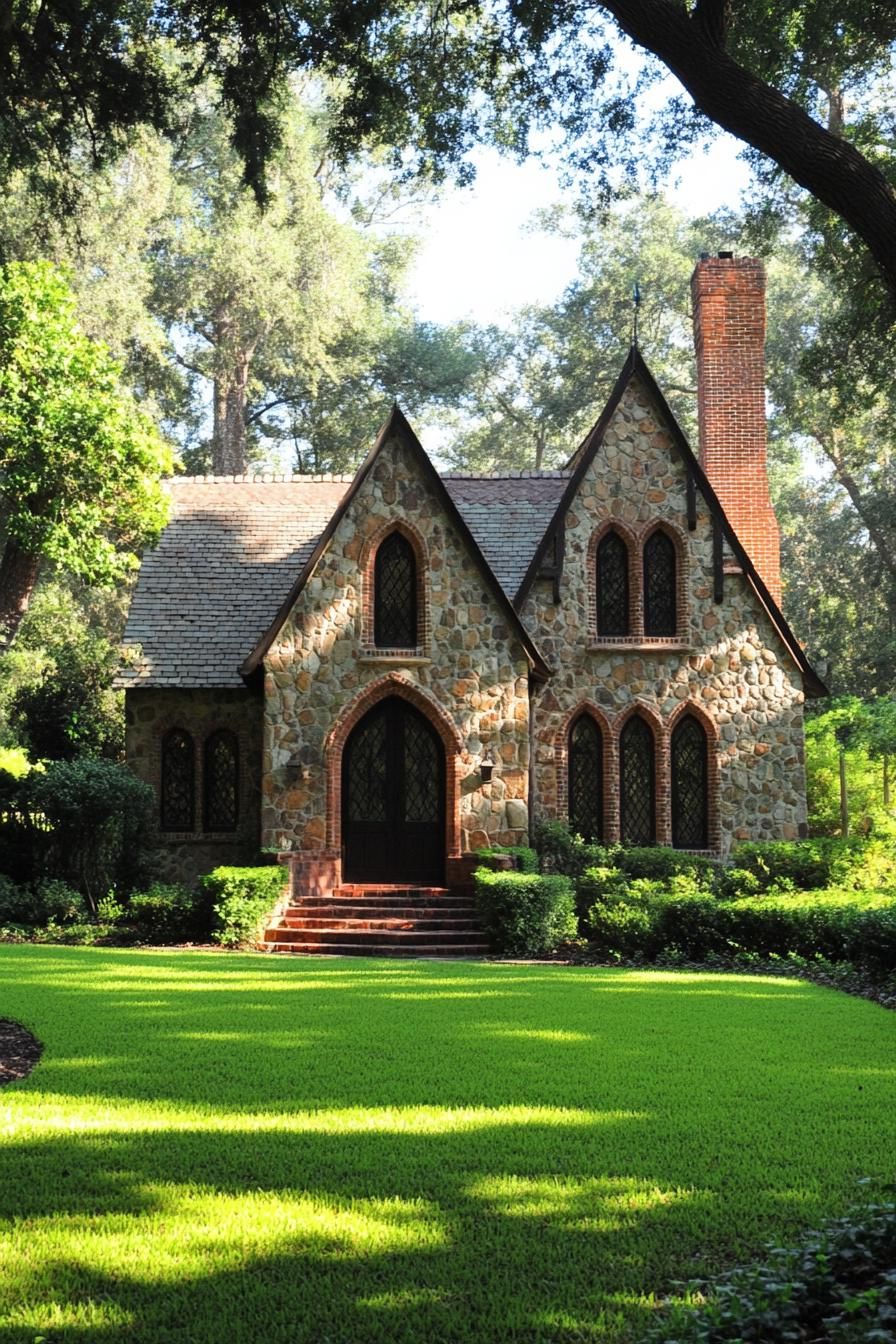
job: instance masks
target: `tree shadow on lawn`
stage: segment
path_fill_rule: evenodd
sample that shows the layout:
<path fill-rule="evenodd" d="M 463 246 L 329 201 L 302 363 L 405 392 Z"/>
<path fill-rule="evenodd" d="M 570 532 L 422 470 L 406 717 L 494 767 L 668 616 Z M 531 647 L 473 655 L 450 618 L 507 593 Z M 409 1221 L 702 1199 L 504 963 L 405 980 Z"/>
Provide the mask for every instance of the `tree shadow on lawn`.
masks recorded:
<path fill-rule="evenodd" d="M 15 1144 L 21 1184 L 0 1192 L 0 1214 L 19 1226 L 21 1254 L 7 1258 L 7 1286 L 16 1281 L 29 1326 L 0 1326 L 0 1341 L 30 1344 L 37 1330 L 49 1340 L 209 1341 L 459 1341 L 612 1339 L 621 1333 L 623 1316 L 636 1335 L 651 1311 L 639 1295 L 667 1291 L 676 1276 L 709 1272 L 750 1243 L 768 1210 L 750 1227 L 733 1224 L 716 1191 L 674 1188 L 648 1174 L 600 1175 L 570 1165 L 558 1176 L 551 1158 L 565 1137 L 563 1124 L 483 1125 L 463 1133 L 215 1133 L 178 1130 L 86 1134 Z M 636 1117 L 572 1123 L 593 1139 L 610 1128 L 638 1126 Z M 793 1193 L 791 1219 L 800 1225 L 807 1209 Z"/>

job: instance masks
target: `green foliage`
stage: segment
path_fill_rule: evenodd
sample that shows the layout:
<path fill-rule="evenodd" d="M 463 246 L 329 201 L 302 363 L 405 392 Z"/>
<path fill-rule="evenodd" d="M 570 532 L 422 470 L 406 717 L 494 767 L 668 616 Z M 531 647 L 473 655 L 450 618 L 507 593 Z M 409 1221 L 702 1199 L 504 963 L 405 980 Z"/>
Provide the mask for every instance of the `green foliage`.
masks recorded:
<path fill-rule="evenodd" d="M 52 762 L 43 773 L 32 772 L 27 780 L 26 808 L 42 817 L 49 829 L 35 832 L 33 840 L 40 851 L 39 862 L 45 873 L 65 879 L 78 887 L 94 911 L 98 899 L 112 888 L 125 892 L 133 886 L 145 861 L 142 837 L 155 802 L 152 788 L 135 777 L 126 767 L 106 761 L 84 758 L 79 760 Z"/>
<path fill-rule="evenodd" d="M 484 926 L 497 951 L 512 955 L 529 956 L 553 952 L 561 942 L 575 936 L 577 930 L 572 883 L 561 875 L 540 875 L 529 872 L 494 872 L 480 867 L 473 873 L 478 912 Z"/>
<path fill-rule="evenodd" d="M 25 751 L 19 747 L 6 747 L 0 746 L 0 772 L 11 776 L 16 779 L 23 778 L 32 767 Z"/>
<path fill-rule="evenodd" d="M 133 924 L 141 935 L 164 941 L 179 940 L 208 932 L 207 904 L 183 885 L 155 882 L 144 891 L 136 892 L 129 897 L 126 913 L 128 922 Z M 98 910 L 101 919 L 102 912 Z"/>
<path fill-rule="evenodd" d="M 821 1339 L 843 1344 L 888 1344 L 893 1339 L 896 1308 L 896 1206 L 892 1201 L 860 1208 L 815 1232 L 795 1246 L 768 1245 L 764 1264 L 738 1269 L 721 1280 L 692 1281 L 686 1285 L 687 1296 L 706 1300 L 697 1310 L 674 1306 L 645 1338 L 653 1344 L 712 1344 Z"/>
<path fill-rule="evenodd" d="M 508 846 L 496 845 L 475 851 L 475 857 L 481 861 L 486 861 L 494 855 L 509 855 L 514 859 L 516 870 L 527 873 L 537 873 L 539 869 L 539 860 L 537 852 L 528 846 Z"/>
<path fill-rule="evenodd" d="M 840 801 L 840 754 L 844 753 L 851 830 L 858 834 L 878 833 L 896 835 L 896 767 L 891 759 L 893 701 L 888 696 L 863 701 L 852 695 L 832 699 L 825 711 L 810 718 L 806 724 L 806 760 L 810 826 L 815 833 L 826 835 L 839 834 L 841 826 Z M 885 780 L 893 782 L 892 795 L 888 802 L 885 791 Z"/>
<path fill-rule="evenodd" d="M 577 880 L 587 867 L 598 866 L 612 862 L 618 847 L 607 848 L 586 842 L 582 837 L 572 832 L 565 822 L 550 821 L 541 823 L 536 827 L 534 839 L 535 847 L 540 859 L 542 871 L 558 873 Z"/>
<path fill-rule="evenodd" d="M 733 860 L 737 870 L 751 873 L 758 883 L 757 892 L 763 892 L 786 883 L 800 890 L 809 890 L 836 885 L 858 886 L 867 884 L 863 877 L 870 864 L 874 865 L 874 880 L 879 881 L 882 874 L 877 858 L 889 859 L 891 877 L 896 875 L 896 856 L 889 844 L 870 844 L 857 838 L 824 837 L 806 841 L 744 842 L 738 844 L 733 853 Z"/>
<path fill-rule="evenodd" d="M 612 853 L 615 866 L 632 877 L 661 880 L 685 874 L 699 878 L 705 885 L 712 886 L 719 871 L 719 865 L 710 859 L 663 846 L 620 848 Z"/>
<path fill-rule="evenodd" d="M 0 498 L 3 502 L 7 560 L 12 546 L 19 555 L 42 558 L 95 584 L 114 584 L 138 564 L 137 549 L 157 536 L 167 516 L 167 504 L 158 479 L 173 468 L 173 456 L 150 419 L 120 383 L 120 368 L 103 347 L 87 338 L 79 329 L 73 295 L 63 277 L 50 263 L 7 263 L 0 271 Z M 3 590 L 4 569 L 0 566 L 0 617 L 13 635 L 21 616 L 13 592 Z"/>
<path fill-rule="evenodd" d="M 235 947 L 256 942 L 274 906 L 282 895 L 288 878 L 282 867 L 235 867 L 221 866 L 200 880 L 200 889 L 213 910 L 212 940 L 226 947 Z"/>

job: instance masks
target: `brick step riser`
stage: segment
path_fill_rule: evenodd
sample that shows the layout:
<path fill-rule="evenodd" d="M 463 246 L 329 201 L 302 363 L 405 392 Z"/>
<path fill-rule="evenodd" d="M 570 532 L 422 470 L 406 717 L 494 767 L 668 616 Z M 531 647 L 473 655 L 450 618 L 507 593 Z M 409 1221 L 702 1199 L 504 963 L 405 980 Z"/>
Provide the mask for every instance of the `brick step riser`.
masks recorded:
<path fill-rule="evenodd" d="M 326 953 L 336 956 L 374 956 L 384 958 L 415 958 L 424 957 L 437 959 L 482 958 L 489 954 L 489 947 L 485 944 L 473 943 L 446 948 L 440 945 L 424 945 L 411 948 L 401 945 L 379 944 L 347 944 L 343 946 L 302 943 L 298 944 L 271 944 L 267 949 L 274 955 L 310 955 Z"/>
<path fill-rule="evenodd" d="M 458 907 L 469 908 L 475 904 L 470 896 L 432 896 L 425 894 L 385 893 L 372 893 L 368 895 L 354 894 L 346 894 L 336 891 L 325 895 L 296 896 L 289 902 L 292 907 L 306 908 L 324 904 L 329 905 L 373 906 L 453 909 Z"/>
<path fill-rule="evenodd" d="M 391 929 L 421 932 L 472 932 L 481 936 L 481 927 L 475 919 L 447 919 L 443 918 L 421 919 L 412 916 L 398 917 L 391 915 L 380 917 L 359 916 L 352 918 L 325 916 L 306 918 L 289 917 L 282 919 L 276 927 L 286 929 L 323 929 L 336 927 L 347 930 L 387 930 Z"/>
<path fill-rule="evenodd" d="M 411 886 L 385 886 L 344 884 L 332 889 L 332 895 L 339 897 L 352 897 L 364 900 L 374 897 L 399 897 L 409 900 L 424 898 L 428 900 L 450 899 L 452 895 L 450 888 Z"/>
<path fill-rule="evenodd" d="M 364 930 L 362 939 L 358 938 L 359 930 L 329 928 L 313 930 L 277 927 L 265 931 L 265 942 L 271 944 L 297 943 L 336 946 L 345 943 L 354 944 L 361 943 L 375 945 L 394 943 L 401 946 L 433 945 L 444 945 L 446 949 L 460 943 L 486 943 L 480 938 L 475 936 L 478 931 L 438 932 L 406 932 L 402 930 Z"/>
<path fill-rule="evenodd" d="M 394 905 L 323 902 L 313 905 L 289 905 L 280 916 L 287 921 L 308 918 L 367 919 L 478 919 L 477 910 L 471 905 L 454 907 Z"/>

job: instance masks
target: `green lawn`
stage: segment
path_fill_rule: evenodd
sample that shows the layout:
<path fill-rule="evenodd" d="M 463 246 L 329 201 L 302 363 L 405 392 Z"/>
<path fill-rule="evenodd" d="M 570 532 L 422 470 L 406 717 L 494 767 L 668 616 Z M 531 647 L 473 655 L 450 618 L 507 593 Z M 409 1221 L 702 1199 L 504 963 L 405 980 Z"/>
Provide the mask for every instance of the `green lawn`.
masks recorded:
<path fill-rule="evenodd" d="M 657 1298 L 683 1277 L 704 1275 L 835 1214 L 856 1199 L 858 1177 L 890 1178 L 896 1143 L 896 1014 L 795 980 L 579 968 L 297 959 L 26 946 L 0 946 L 0 1014 L 25 1022 L 45 1043 L 44 1059 L 29 1079 L 0 1091 L 0 1341 L 98 1341 L 198 1344 L 382 1341 L 556 1341 L 637 1339 Z"/>

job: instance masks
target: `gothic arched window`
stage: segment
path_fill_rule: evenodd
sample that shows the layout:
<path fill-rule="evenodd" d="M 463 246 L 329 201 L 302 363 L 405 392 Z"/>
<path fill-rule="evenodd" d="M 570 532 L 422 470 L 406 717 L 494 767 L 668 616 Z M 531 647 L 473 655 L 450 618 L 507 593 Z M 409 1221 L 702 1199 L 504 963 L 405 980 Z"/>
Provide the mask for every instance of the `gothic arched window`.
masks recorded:
<path fill-rule="evenodd" d="M 238 743 L 234 734 L 226 730 L 220 730 L 213 733 L 206 739 L 204 747 L 203 772 L 204 798 L 203 820 L 204 830 L 208 832 L 234 832 L 238 827 Z"/>
<path fill-rule="evenodd" d="M 650 535 L 645 544 L 643 555 L 644 609 L 644 631 L 646 636 L 675 636 L 677 632 L 677 581 L 676 548 L 670 537 L 660 529 Z"/>
<path fill-rule="evenodd" d="M 650 846 L 656 842 L 654 737 L 649 725 L 638 715 L 627 720 L 620 736 L 620 837 L 624 846 Z"/>
<path fill-rule="evenodd" d="M 377 550 L 374 569 L 374 642 L 377 647 L 390 648 L 413 648 L 417 646 L 418 606 L 416 557 L 412 545 L 400 532 L 394 531 L 387 536 Z"/>
<path fill-rule="evenodd" d="M 707 734 L 701 723 L 692 715 L 685 715 L 673 731 L 671 745 L 672 844 L 677 848 L 702 849 L 708 848 L 708 767 Z"/>
<path fill-rule="evenodd" d="M 597 636 L 625 636 L 630 633 L 629 614 L 629 558 L 628 549 L 622 537 L 616 531 L 610 531 L 603 538 L 597 547 L 596 597 L 597 623 Z"/>
<path fill-rule="evenodd" d="M 587 714 L 581 714 L 570 728 L 568 750 L 568 816 L 570 828 L 591 842 L 603 840 L 603 740 L 600 726 Z"/>
<path fill-rule="evenodd" d="M 160 822 L 162 831 L 192 832 L 194 828 L 194 801 L 195 763 L 193 739 L 190 734 L 180 728 L 173 728 L 163 738 L 161 752 L 161 799 Z"/>

